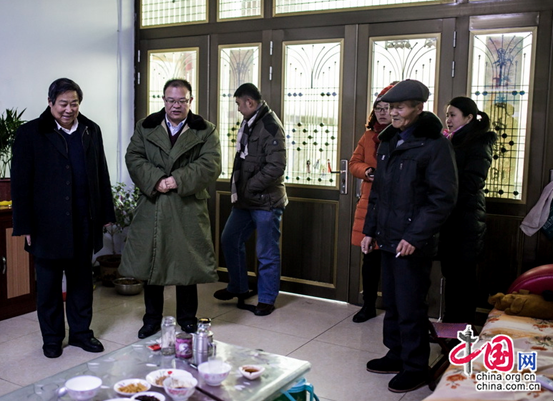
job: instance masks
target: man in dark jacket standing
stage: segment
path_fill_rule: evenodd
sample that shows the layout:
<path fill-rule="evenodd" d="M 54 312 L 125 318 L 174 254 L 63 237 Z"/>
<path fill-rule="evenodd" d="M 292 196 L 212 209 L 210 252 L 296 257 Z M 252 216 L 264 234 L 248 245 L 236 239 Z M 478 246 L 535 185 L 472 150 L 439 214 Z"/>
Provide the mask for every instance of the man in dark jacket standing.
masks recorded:
<path fill-rule="evenodd" d="M 367 370 L 376 373 L 398 373 L 389 383 L 388 389 L 393 392 L 406 392 L 414 390 L 425 384 L 427 379 L 429 352 L 426 296 L 430 285 L 430 273 L 433 255 L 436 251 L 436 235 L 453 208 L 457 197 L 457 174 L 451 145 L 441 133 L 442 127 L 441 121 L 432 113 L 423 111 L 423 104 L 429 97 L 429 89 L 419 81 L 406 80 L 399 83 L 383 96 L 382 101 L 389 103 L 392 124 L 378 135 L 381 143 L 377 153 L 377 168 L 363 232 L 366 236 L 362 241 L 362 252 L 367 253 L 372 250 L 372 244 L 375 239 L 382 253 L 382 275 L 383 297 L 386 312 L 384 320 L 383 341 L 389 352 L 382 358 L 367 362 Z"/>
<path fill-rule="evenodd" d="M 101 250 L 103 243 L 103 226 L 115 220 L 110 180 L 99 126 L 78 112 L 84 95 L 79 86 L 70 79 L 62 78 L 51 83 L 48 94 L 48 107 L 40 117 L 21 126 L 15 136 L 11 174 L 11 185 L 13 205 L 13 236 L 26 236 L 25 249 L 34 256 L 37 282 L 37 312 L 43 339 L 43 352 L 46 357 L 55 358 L 62 354 L 62 342 L 65 336 L 64 307 L 61 290 L 63 273 L 65 272 L 67 283 L 66 313 L 69 326 L 69 344 L 79 347 L 89 352 L 103 352 L 103 346 L 95 337 L 90 327 L 92 316 L 93 279 L 92 272 L 92 253 Z"/>
<path fill-rule="evenodd" d="M 234 94 L 239 111 L 244 117 L 237 138 L 237 148 L 231 180 L 231 199 L 233 207 L 222 234 L 221 243 L 229 274 L 229 283 L 226 289 L 215 291 L 214 297 L 221 300 L 229 300 L 235 297 L 243 300 L 249 295 L 245 247 L 245 243 L 256 229 L 258 233 L 256 245 L 256 250 L 259 262 L 258 269 L 258 304 L 252 311 L 258 316 L 269 315 L 275 309 L 274 304 L 279 292 L 280 278 L 280 251 L 279 246 L 281 217 L 288 201 L 284 184 L 284 174 L 286 163 L 286 153 L 284 131 L 279 119 L 263 100 L 257 87 L 249 82 L 240 86 Z"/>

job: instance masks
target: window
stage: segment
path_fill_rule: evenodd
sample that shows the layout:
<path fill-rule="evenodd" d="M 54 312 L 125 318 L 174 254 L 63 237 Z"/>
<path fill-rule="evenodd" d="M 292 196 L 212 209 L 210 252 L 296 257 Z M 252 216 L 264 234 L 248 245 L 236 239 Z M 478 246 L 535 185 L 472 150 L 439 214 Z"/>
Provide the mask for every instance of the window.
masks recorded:
<path fill-rule="evenodd" d="M 207 0 L 174 0 L 170 1 L 156 0 L 141 0 L 141 28 L 146 28 L 167 25 L 171 25 L 200 22 L 207 22 Z"/>
<path fill-rule="evenodd" d="M 260 44 L 247 44 L 249 45 L 229 46 L 220 46 L 219 51 L 220 69 L 218 99 L 219 108 L 218 113 L 218 128 L 220 136 L 222 156 L 222 171 L 220 177 L 222 179 L 230 179 L 232 172 L 234 158 L 236 151 L 236 142 L 237 136 L 243 117 L 238 111 L 233 95 L 236 89 L 241 85 L 245 83 L 253 83 L 261 90 L 259 83 L 260 77 Z"/>
<path fill-rule="evenodd" d="M 148 52 L 148 114 L 158 111 L 164 107 L 162 96 L 164 84 L 170 79 L 178 78 L 187 80 L 191 84 L 195 100 L 191 105 L 191 111 L 195 112 L 196 108 L 195 105 L 198 99 L 199 94 L 197 90 L 198 74 L 197 60 L 199 51 L 197 47 L 190 49 L 179 49 L 152 51 Z"/>
<path fill-rule="evenodd" d="M 262 0 L 219 0 L 218 17 L 219 20 L 232 19 L 257 18 L 261 18 L 263 14 L 262 9 Z"/>
<path fill-rule="evenodd" d="M 373 101 L 382 89 L 394 81 L 400 81 L 406 79 L 415 79 L 425 84 L 430 89 L 430 96 L 424 107 L 429 111 L 433 111 L 435 92 L 435 83 L 437 79 L 437 65 L 440 34 L 435 35 L 376 38 L 370 39 L 371 66 L 370 71 L 371 75 L 369 92 L 368 107 L 372 107 Z"/>
<path fill-rule="evenodd" d="M 322 42 L 285 43 L 284 52 L 283 122 L 287 147 L 287 165 L 285 175 L 285 182 L 293 184 L 328 186 L 336 186 L 336 176 L 330 172 L 338 169 L 338 152 L 340 119 L 339 110 L 341 96 L 342 40 Z"/>
<path fill-rule="evenodd" d="M 335 12 L 338 10 L 350 10 L 356 8 L 363 8 L 379 6 L 383 6 L 388 7 L 398 5 L 410 5 L 420 3 L 434 3 L 447 2 L 443 0 L 274 0 L 274 15 L 294 13 L 304 13 L 322 11 L 330 11 Z"/>
<path fill-rule="evenodd" d="M 470 96 L 477 104 L 480 110 L 485 112 L 489 115 L 492 127 L 498 135 L 498 140 L 494 148 L 493 161 L 486 183 L 485 192 L 488 197 L 518 200 L 522 199 L 525 164 L 526 141 L 530 117 L 530 91 L 533 76 L 535 28 L 524 29 L 514 30 L 472 31 L 471 40 L 472 57 L 470 67 Z"/>

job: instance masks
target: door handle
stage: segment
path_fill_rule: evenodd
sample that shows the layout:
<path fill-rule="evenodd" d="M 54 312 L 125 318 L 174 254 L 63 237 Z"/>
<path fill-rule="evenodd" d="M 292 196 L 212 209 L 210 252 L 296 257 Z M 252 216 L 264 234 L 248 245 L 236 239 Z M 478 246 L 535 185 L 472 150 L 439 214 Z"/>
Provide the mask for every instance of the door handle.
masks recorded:
<path fill-rule="evenodd" d="M 2 269 L 2 273 L 3 275 L 6 274 L 7 268 L 7 260 L 5 256 L 3 256 L 2 259 L 2 265 L 3 265 Z"/>
<path fill-rule="evenodd" d="M 340 174 L 339 175 L 339 186 L 340 194 L 343 195 L 347 195 L 348 193 L 348 159 L 341 159 L 340 162 L 340 170 L 338 171 L 330 171 L 330 173 Z"/>

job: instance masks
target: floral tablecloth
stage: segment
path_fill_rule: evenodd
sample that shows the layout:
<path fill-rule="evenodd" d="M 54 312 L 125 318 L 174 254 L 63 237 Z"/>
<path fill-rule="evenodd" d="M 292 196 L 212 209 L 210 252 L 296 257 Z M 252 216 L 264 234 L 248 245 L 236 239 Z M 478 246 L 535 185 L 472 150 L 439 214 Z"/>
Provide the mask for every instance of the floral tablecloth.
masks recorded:
<path fill-rule="evenodd" d="M 529 387 L 536 386 L 535 381 L 527 379 L 534 377 L 530 374 L 543 375 L 551 379 L 553 375 L 553 320 L 547 320 L 507 315 L 502 311 L 493 309 L 489 315 L 477 342 L 472 344 L 472 350 L 476 350 L 491 342 L 496 336 L 501 335 L 511 338 L 516 359 L 513 368 L 510 372 L 501 373 L 486 367 L 484 361 L 484 352 L 472 361 L 471 372 L 469 376 L 464 372 L 465 366 L 450 365 L 443 375 L 433 394 L 426 398 L 425 401 L 472 400 L 553 400 L 553 395 L 552 391 L 542 388 L 538 391 L 529 391 Z M 528 355 L 536 351 L 536 371 L 526 368 L 518 371 L 517 352 L 524 352 Z M 507 383 L 511 387 L 510 391 L 498 391 L 498 387 L 506 388 Z M 502 376 L 502 380 L 495 381 L 495 377 Z M 527 387 L 520 391 L 516 386 Z M 505 378 L 512 379 L 506 382 Z"/>

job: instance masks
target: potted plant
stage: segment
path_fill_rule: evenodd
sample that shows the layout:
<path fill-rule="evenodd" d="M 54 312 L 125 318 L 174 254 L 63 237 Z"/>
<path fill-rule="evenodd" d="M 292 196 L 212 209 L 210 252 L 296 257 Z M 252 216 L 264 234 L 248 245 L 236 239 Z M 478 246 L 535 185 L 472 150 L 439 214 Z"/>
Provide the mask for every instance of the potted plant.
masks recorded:
<path fill-rule="evenodd" d="M 6 176 L 10 166 L 12 158 L 12 147 L 17 129 L 25 122 L 21 117 L 25 110 L 19 112 L 15 109 L 6 109 L 6 111 L 0 115 L 0 201 L 11 200 L 10 187 L 10 180 Z"/>
<path fill-rule="evenodd" d="M 100 266 L 100 275 L 103 285 L 108 286 L 113 286 L 113 280 L 118 277 L 117 270 L 121 260 L 121 251 L 124 245 L 126 230 L 130 225 L 132 221 L 140 192 L 137 186 L 127 187 L 125 183 L 116 183 L 112 188 L 112 194 L 115 212 L 115 221 L 104 228 L 104 232 L 109 235 L 112 253 L 110 254 L 98 256 L 97 260 Z M 119 237 L 122 240 L 118 243 L 116 239 Z"/>

